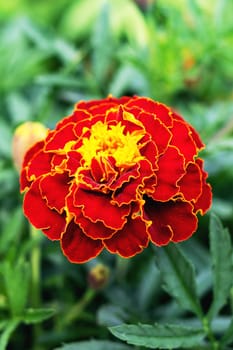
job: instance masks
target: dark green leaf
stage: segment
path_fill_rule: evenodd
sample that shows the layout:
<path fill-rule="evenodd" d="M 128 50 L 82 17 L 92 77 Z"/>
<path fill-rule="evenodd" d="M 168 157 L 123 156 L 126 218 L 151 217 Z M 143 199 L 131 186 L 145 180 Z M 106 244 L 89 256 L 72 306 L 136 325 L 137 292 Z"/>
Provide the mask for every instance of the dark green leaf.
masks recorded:
<path fill-rule="evenodd" d="M 91 341 L 74 342 L 76 343 L 65 344 L 61 347 L 54 349 L 55 350 L 128 350 L 132 349 L 132 348 L 126 345 L 113 342 L 112 341 L 90 340 Z"/>
<path fill-rule="evenodd" d="M 232 343 L 233 341 L 233 318 L 228 328 L 222 338 L 220 342 L 223 347 L 227 345 Z"/>
<path fill-rule="evenodd" d="M 149 348 L 158 348 L 163 349 L 167 348 L 171 349 L 178 348 L 189 348 L 195 346 L 200 345 L 205 335 L 202 330 L 185 327 L 174 325 L 162 325 L 158 324 L 152 325 L 141 324 L 137 325 L 128 325 L 124 324 L 122 325 L 109 328 L 113 335 L 120 339 L 125 341 L 130 344 L 142 346 Z"/>
<path fill-rule="evenodd" d="M 196 284 L 193 266 L 191 262 L 185 257 L 178 246 L 179 245 L 171 244 L 169 246 L 161 248 L 156 249 L 156 258 L 158 266 L 161 272 L 161 277 L 164 284 L 164 287 L 168 293 L 176 299 L 180 306 L 197 314 L 199 318 L 202 318 L 202 312 L 198 298 L 196 288 Z"/>
<path fill-rule="evenodd" d="M 224 229 L 220 220 L 216 215 L 212 214 L 210 220 L 210 249 L 212 258 L 213 272 L 213 300 L 212 304 L 208 313 L 208 318 L 213 319 L 226 302 L 228 296 L 231 288 L 233 284 L 233 271 L 232 250 L 231 241 L 229 233 L 227 229 Z"/>
<path fill-rule="evenodd" d="M 23 316 L 23 320 L 26 324 L 30 324 L 39 323 L 53 316 L 55 312 L 55 310 L 53 309 L 27 309 L 24 314 Z"/>

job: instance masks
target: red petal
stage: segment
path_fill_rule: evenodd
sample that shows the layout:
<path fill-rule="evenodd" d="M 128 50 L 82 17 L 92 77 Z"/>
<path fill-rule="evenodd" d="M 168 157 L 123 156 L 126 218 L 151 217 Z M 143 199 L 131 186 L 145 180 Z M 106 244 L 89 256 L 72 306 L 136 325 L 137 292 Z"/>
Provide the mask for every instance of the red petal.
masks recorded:
<path fill-rule="evenodd" d="M 202 160 L 198 158 L 196 161 L 200 168 L 202 172 L 202 190 L 201 194 L 198 198 L 196 202 L 194 204 L 194 209 L 197 213 L 198 211 L 202 214 L 200 215 L 204 215 L 207 212 L 211 205 L 212 201 L 212 190 L 210 185 L 206 183 L 206 179 L 208 174 L 203 169 L 203 160 Z"/>
<path fill-rule="evenodd" d="M 201 173 L 199 166 L 195 163 L 189 163 L 186 169 L 186 172 L 184 176 L 179 180 L 178 184 L 180 187 L 180 191 L 183 195 L 184 197 L 187 201 L 196 200 L 201 193 L 202 190 Z"/>
<path fill-rule="evenodd" d="M 70 123 L 75 123 L 75 124 L 81 121 L 90 119 L 91 117 L 91 116 L 87 111 L 81 110 L 74 110 L 74 112 L 69 116 L 62 119 L 56 126 L 56 130 L 63 128 L 66 125 Z"/>
<path fill-rule="evenodd" d="M 54 133 L 52 137 L 49 137 L 49 140 L 46 145 L 45 148 L 46 151 L 59 151 L 59 149 L 63 149 L 65 146 L 67 142 L 73 141 L 77 140 L 77 137 L 74 132 L 74 128 L 75 124 L 74 123 L 70 123 L 63 126 L 63 127 Z"/>
<path fill-rule="evenodd" d="M 141 219 L 142 218 L 138 216 L 133 219 L 129 217 L 126 224 L 123 229 L 119 231 L 111 238 L 103 241 L 106 248 L 112 253 L 116 253 L 124 257 L 128 258 L 133 256 L 141 252 L 143 248 L 147 247 L 148 243 L 147 224 Z"/>
<path fill-rule="evenodd" d="M 75 191 L 74 206 L 81 206 L 82 208 L 83 215 L 89 219 L 93 222 L 101 221 L 106 226 L 112 229 L 118 230 L 122 228 L 126 221 L 126 216 L 130 213 L 130 208 L 127 206 L 123 206 L 119 207 L 116 205 L 111 204 L 111 198 L 109 195 L 91 191 L 86 191 L 79 188 Z"/>
<path fill-rule="evenodd" d="M 193 207 L 190 203 L 186 202 L 177 201 L 175 202 L 171 201 L 166 203 L 153 202 L 150 200 L 146 202 L 145 209 L 146 217 L 150 220 L 152 220 L 152 224 L 149 229 L 150 238 L 153 243 L 157 245 L 166 245 L 169 241 L 178 242 L 183 241 L 187 239 L 196 231 L 198 222 L 196 217 L 193 211 Z"/>
<path fill-rule="evenodd" d="M 143 192 L 146 184 L 148 190 L 148 187 L 147 180 L 154 176 L 154 174 L 152 170 L 151 165 L 147 160 L 141 160 L 138 164 L 137 166 L 139 175 L 137 178 L 130 178 L 129 176 L 128 182 L 124 182 L 121 187 L 117 189 L 117 190 L 113 195 L 113 202 L 115 202 L 120 206 L 124 204 L 128 204 L 135 200 L 140 196 L 139 191 Z"/>
<path fill-rule="evenodd" d="M 158 164 L 158 171 L 156 172 L 157 178 L 157 184 L 154 192 L 152 195 L 153 199 L 161 201 L 166 201 L 170 199 L 178 193 L 179 187 L 177 186 L 177 182 L 185 172 L 184 167 L 184 160 L 182 155 L 178 151 L 175 147 L 169 146 L 166 152 L 159 157 Z"/>
<path fill-rule="evenodd" d="M 197 149 L 196 145 L 191 136 L 191 132 L 188 126 L 188 124 L 183 121 L 180 121 L 174 120 L 172 129 L 171 129 L 173 136 L 171 142 L 171 144 L 178 148 L 181 154 L 183 154 L 187 162 L 189 161 L 193 161 L 194 160 L 194 156 L 196 155 L 198 150 Z"/>
<path fill-rule="evenodd" d="M 139 114 L 139 120 L 142 121 L 145 127 L 146 131 L 150 134 L 158 149 L 159 154 L 164 152 L 164 151 L 167 147 L 169 142 L 171 139 L 172 135 L 168 128 L 159 120 L 159 115 L 156 119 L 156 116 L 143 112 Z"/>
<path fill-rule="evenodd" d="M 89 237 L 93 239 L 103 239 L 110 238 L 115 232 L 115 230 L 113 230 L 107 227 L 100 221 L 98 221 L 94 223 L 87 218 L 83 216 L 83 214 L 81 208 L 79 207 L 74 206 L 73 192 L 72 188 L 71 191 L 67 199 L 66 203 L 70 214 L 74 215 L 74 219 L 75 223 L 77 223 L 85 234 Z"/>
<path fill-rule="evenodd" d="M 61 241 L 61 247 L 65 256 L 67 257 L 70 262 L 75 263 L 84 263 L 100 254 L 103 249 L 103 245 L 101 240 L 93 240 L 86 236 L 82 231 L 79 226 L 72 221 L 68 226 L 65 233 L 63 235 Z"/>
<path fill-rule="evenodd" d="M 31 187 L 25 195 L 23 204 L 25 217 L 26 216 L 32 224 L 32 225 L 39 229 L 42 229 L 45 234 L 52 240 L 59 240 L 61 236 L 65 229 L 66 222 L 65 217 L 61 215 L 56 211 L 51 209 L 47 206 L 46 201 L 42 198 L 39 187 L 39 180 L 36 180 L 31 186 Z"/>
<path fill-rule="evenodd" d="M 162 103 L 156 102 L 148 98 L 141 97 L 137 97 L 127 102 L 127 107 L 138 107 L 145 112 L 155 115 L 158 119 L 160 119 L 163 124 L 167 126 L 171 126 L 172 124 L 172 119 L 171 115 L 172 113 L 170 109 Z"/>
<path fill-rule="evenodd" d="M 23 192 L 26 188 L 30 186 L 31 181 L 29 181 L 28 174 L 28 166 L 32 158 L 35 157 L 36 154 L 40 153 L 43 148 L 44 144 L 44 141 L 40 141 L 35 144 L 26 152 L 23 163 L 22 170 L 20 176 L 20 191 Z"/>
<path fill-rule="evenodd" d="M 42 150 L 41 149 L 34 157 L 29 164 L 28 169 L 28 176 L 29 180 L 32 176 L 33 179 L 45 174 L 50 173 L 51 171 L 51 165 L 53 154 L 51 153 L 46 153 Z"/>
<path fill-rule="evenodd" d="M 68 173 L 64 173 L 62 174 L 57 173 L 53 175 L 49 174 L 42 178 L 40 182 L 40 187 L 42 196 L 46 199 L 47 204 L 50 209 L 55 209 L 61 213 L 63 210 L 65 206 L 65 199 L 68 194 L 70 186 L 69 181 L 71 180 L 67 174 Z"/>

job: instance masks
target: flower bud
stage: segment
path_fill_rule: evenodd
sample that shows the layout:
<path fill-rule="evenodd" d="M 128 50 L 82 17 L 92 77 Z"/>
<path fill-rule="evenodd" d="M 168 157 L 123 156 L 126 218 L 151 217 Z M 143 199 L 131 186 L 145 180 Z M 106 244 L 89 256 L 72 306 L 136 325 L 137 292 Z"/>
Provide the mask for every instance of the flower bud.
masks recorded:
<path fill-rule="evenodd" d="M 45 138 L 48 129 L 42 124 L 38 122 L 25 122 L 17 127 L 15 131 L 13 136 L 12 147 L 12 155 L 14 163 L 18 171 L 20 171 L 26 151 L 35 143 Z"/>
<path fill-rule="evenodd" d="M 97 264 L 89 271 L 88 280 L 89 286 L 94 289 L 97 290 L 98 290 L 104 287 L 107 283 L 109 279 L 109 276 L 110 272 L 108 267 L 102 264 Z"/>

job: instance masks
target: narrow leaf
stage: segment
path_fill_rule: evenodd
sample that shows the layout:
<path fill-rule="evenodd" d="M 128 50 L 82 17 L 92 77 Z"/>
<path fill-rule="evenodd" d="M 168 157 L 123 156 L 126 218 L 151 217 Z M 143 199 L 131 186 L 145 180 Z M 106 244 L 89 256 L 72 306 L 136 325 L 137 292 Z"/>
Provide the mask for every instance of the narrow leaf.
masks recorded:
<path fill-rule="evenodd" d="M 220 343 L 223 349 L 226 345 L 227 345 L 232 343 L 233 341 L 233 318 L 228 328 L 222 338 L 220 342 Z"/>
<path fill-rule="evenodd" d="M 212 214 L 210 220 L 210 248 L 212 261 L 213 277 L 213 300 L 212 304 L 208 313 L 208 319 L 210 320 L 214 318 L 217 314 L 219 310 L 223 307 L 226 302 L 228 295 L 229 297 L 230 290 L 233 285 L 233 263 L 231 253 L 232 255 L 232 249 L 230 236 L 228 230 L 223 228 L 222 224 L 220 220 L 216 215 Z"/>
<path fill-rule="evenodd" d="M 129 325 L 123 324 L 123 325 L 111 327 L 109 328 L 112 334 L 118 338 L 125 341 L 130 344 L 147 347 L 148 348 L 157 348 L 162 349 L 169 348 L 173 349 L 178 348 L 188 348 L 200 345 L 205 336 L 202 330 L 185 327 L 174 325 L 162 325 L 158 324 L 152 325 L 141 324 L 137 325 Z"/>
<path fill-rule="evenodd" d="M 158 266 L 161 272 L 161 277 L 164 284 L 164 287 L 169 294 L 174 297 L 181 307 L 185 309 L 189 310 L 195 313 L 200 318 L 202 318 L 202 312 L 199 300 L 197 295 L 196 284 L 193 266 L 191 262 L 185 257 L 178 246 L 179 245 L 171 244 L 169 246 L 156 249 L 156 258 Z"/>
<path fill-rule="evenodd" d="M 55 312 L 55 310 L 53 309 L 27 309 L 24 314 L 23 317 L 23 319 L 24 323 L 29 324 L 39 323 L 53 316 Z"/>
<path fill-rule="evenodd" d="M 123 344 L 119 344 L 111 341 L 103 340 L 91 340 L 89 341 L 84 341 L 67 344 L 65 344 L 61 347 L 54 349 L 55 350 L 111 350 L 129 350 L 133 348 Z"/>
<path fill-rule="evenodd" d="M 11 335 L 17 327 L 19 324 L 19 320 L 11 319 L 13 320 L 8 321 L 5 328 L 1 334 L 0 337 L 0 350 L 5 350 L 9 341 Z"/>
<path fill-rule="evenodd" d="M 23 261 L 19 261 L 14 267 L 7 261 L 2 267 L 2 272 L 8 301 L 9 305 L 12 315 L 17 316 L 22 316 L 27 300 L 28 291 L 29 283 L 29 267 L 27 263 Z"/>

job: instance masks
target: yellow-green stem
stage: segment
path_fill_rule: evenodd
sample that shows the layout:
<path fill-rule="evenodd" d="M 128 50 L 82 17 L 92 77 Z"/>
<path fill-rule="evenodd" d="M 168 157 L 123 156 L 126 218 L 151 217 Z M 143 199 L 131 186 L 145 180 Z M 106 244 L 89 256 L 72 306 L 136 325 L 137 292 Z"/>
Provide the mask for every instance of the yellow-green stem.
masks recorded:
<path fill-rule="evenodd" d="M 212 350 L 218 350 L 219 348 L 219 344 L 214 335 L 210 326 L 209 322 L 207 318 L 204 318 L 203 321 L 203 326 L 206 334 L 212 346 Z"/>

